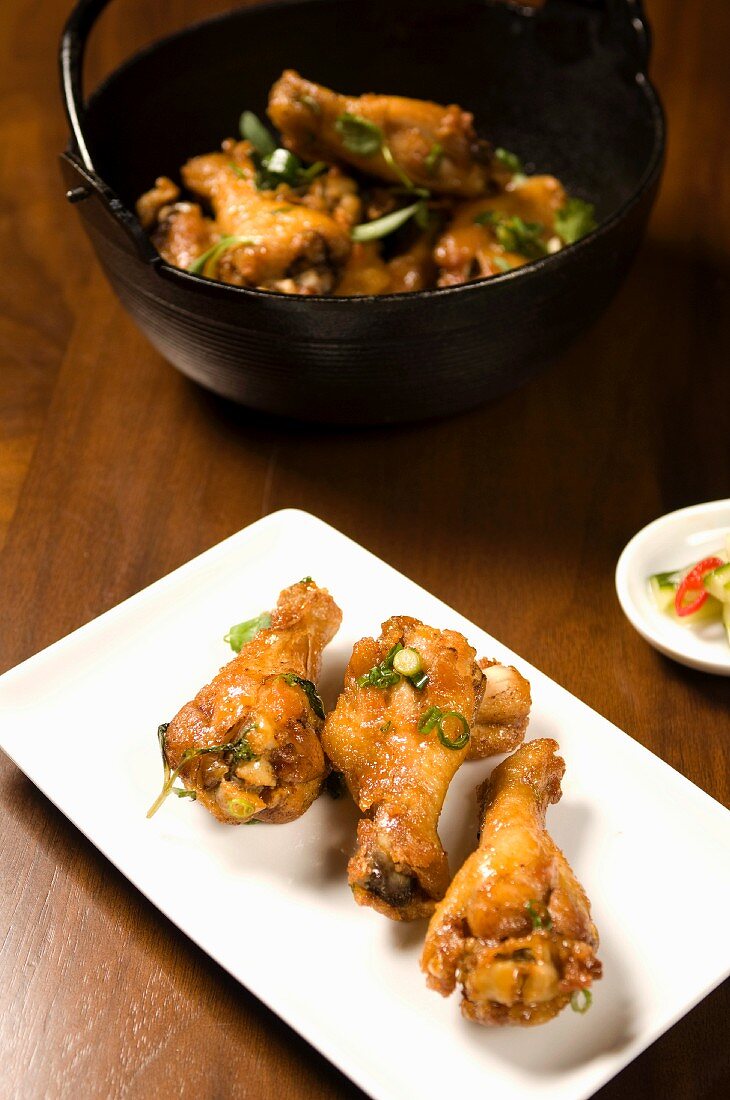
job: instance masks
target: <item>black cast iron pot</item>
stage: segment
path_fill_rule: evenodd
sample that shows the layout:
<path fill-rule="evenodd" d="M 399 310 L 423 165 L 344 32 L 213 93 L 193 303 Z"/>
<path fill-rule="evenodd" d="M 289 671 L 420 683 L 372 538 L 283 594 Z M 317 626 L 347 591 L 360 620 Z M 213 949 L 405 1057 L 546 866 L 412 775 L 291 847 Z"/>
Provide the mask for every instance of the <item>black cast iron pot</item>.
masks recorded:
<path fill-rule="evenodd" d="M 108 0 L 78 0 L 60 43 L 63 89 L 72 137 L 62 161 L 69 200 L 75 201 L 103 269 L 126 308 L 157 349 L 180 371 L 217 393 L 257 409 L 309 420 L 372 423 L 424 418 L 461 410 L 518 386 L 562 349 L 603 310 L 622 280 L 640 241 L 656 194 L 663 161 L 664 121 L 658 97 L 646 75 L 650 39 L 639 0 L 551 0 L 539 11 L 482 0 L 285 0 L 232 11 L 158 41 L 123 64 L 84 103 L 81 68 L 88 35 Z M 135 200 L 161 173 L 177 178 L 180 165 L 192 154 L 216 149 L 223 138 L 235 134 L 242 109 L 264 114 L 269 86 L 287 66 L 345 93 L 377 91 L 458 103 L 474 112 L 478 130 L 493 142 L 519 153 L 530 168 L 558 175 L 570 192 L 596 203 L 600 229 L 578 243 L 516 271 L 463 286 L 432 291 L 357 299 L 303 298 L 223 285 L 170 267 L 161 260 L 133 214 Z"/>

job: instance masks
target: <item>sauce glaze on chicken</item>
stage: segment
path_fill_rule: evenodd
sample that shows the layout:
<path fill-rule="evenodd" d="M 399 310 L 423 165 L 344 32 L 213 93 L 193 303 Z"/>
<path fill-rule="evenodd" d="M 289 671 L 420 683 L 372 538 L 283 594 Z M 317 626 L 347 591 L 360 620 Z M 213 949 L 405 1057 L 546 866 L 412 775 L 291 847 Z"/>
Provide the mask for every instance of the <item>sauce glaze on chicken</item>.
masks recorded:
<path fill-rule="evenodd" d="M 389 95 L 345 96 L 307 80 L 288 69 L 270 90 L 268 115 L 280 133 L 280 145 L 257 119 L 246 111 L 242 117 L 243 140 L 225 139 L 220 151 L 194 156 L 179 170 L 184 189 L 164 175 L 137 202 L 137 214 L 163 258 L 172 266 L 233 285 L 300 295 L 367 296 L 448 287 L 504 273 L 559 250 L 595 227 L 591 205 L 568 196 L 559 180 L 549 175 L 526 176 L 516 155 L 493 147 L 476 133 L 472 115 L 460 107 Z"/>

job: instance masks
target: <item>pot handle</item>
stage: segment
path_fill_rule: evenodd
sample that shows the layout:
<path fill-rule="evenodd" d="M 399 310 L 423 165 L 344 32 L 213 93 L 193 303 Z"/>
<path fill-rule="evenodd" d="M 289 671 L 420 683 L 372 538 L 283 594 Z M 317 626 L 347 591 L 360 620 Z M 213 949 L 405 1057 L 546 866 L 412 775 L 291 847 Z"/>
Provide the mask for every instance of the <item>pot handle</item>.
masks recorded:
<path fill-rule="evenodd" d="M 62 33 L 59 58 L 60 62 L 62 92 L 66 114 L 80 160 L 88 171 L 95 172 L 85 139 L 83 124 L 84 101 L 83 92 L 83 65 L 88 37 L 101 12 L 106 8 L 111 0 L 78 0 L 69 17 Z"/>
<path fill-rule="evenodd" d="M 604 12 L 607 24 L 622 41 L 627 51 L 631 53 L 637 65 L 637 70 L 645 74 L 647 72 L 652 43 L 651 32 L 644 10 L 643 0 L 545 0 L 544 7 L 550 10 L 562 5 L 564 9 L 568 7 L 590 9 Z"/>

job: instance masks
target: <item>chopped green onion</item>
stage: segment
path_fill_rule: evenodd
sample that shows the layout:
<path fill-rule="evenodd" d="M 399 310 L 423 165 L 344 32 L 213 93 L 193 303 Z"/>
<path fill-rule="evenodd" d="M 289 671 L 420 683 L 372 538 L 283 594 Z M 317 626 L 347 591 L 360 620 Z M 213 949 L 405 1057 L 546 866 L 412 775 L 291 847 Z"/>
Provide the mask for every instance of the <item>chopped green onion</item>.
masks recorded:
<path fill-rule="evenodd" d="M 366 673 L 357 678 L 357 686 L 362 687 L 370 686 L 378 688 L 386 688 L 397 684 L 401 679 L 400 674 L 393 669 L 393 662 L 396 655 L 405 647 L 399 641 L 391 649 L 386 656 L 379 664 L 374 666 Z"/>
<path fill-rule="evenodd" d="M 416 690 L 422 691 L 429 681 L 429 677 L 427 673 L 423 671 L 408 678 Z"/>
<path fill-rule="evenodd" d="M 407 191 L 415 191 L 415 186 L 410 178 L 405 171 L 397 162 L 390 148 L 387 143 L 383 142 L 381 149 L 383 158 L 391 169 L 398 177 L 403 184 Z"/>
<path fill-rule="evenodd" d="M 349 151 L 357 155 L 367 157 L 372 156 L 379 152 L 384 143 L 384 135 L 381 128 L 363 117 L 344 111 L 336 120 L 335 127 L 341 136 L 343 146 Z"/>
<path fill-rule="evenodd" d="M 465 718 L 460 712 L 452 711 L 448 711 L 443 714 L 438 722 L 438 736 L 439 740 L 444 747 L 453 750 L 459 750 L 466 746 L 470 738 L 470 729 L 468 723 Z M 455 738 L 451 738 L 447 733 L 444 724 L 449 719 L 457 721 L 461 727 L 461 731 Z"/>
<path fill-rule="evenodd" d="M 414 676 L 421 672 L 422 666 L 420 655 L 415 648 L 410 647 L 403 648 L 396 653 L 393 660 L 393 668 L 403 676 L 408 677 Z"/>
<path fill-rule="evenodd" d="M 542 929 L 548 930 L 552 929 L 552 920 L 546 906 L 542 905 L 535 900 L 530 900 L 525 905 L 532 922 L 533 930 Z"/>
<path fill-rule="evenodd" d="M 444 747 L 454 750 L 464 748 L 470 738 L 470 728 L 465 718 L 460 712 L 452 711 L 443 711 L 439 706 L 431 706 L 424 713 L 418 723 L 418 732 L 428 733 L 436 727 L 439 740 Z M 458 721 L 462 731 L 455 738 L 451 738 L 445 728 L 444 723 L 449 719 Z"/>
<path fill-rule="evenodd" d="M 268 612 L 262 612 L 259 616 L 233 626 L 232 626 L 223 639 L 236 653 L 240 653 L 242 646 L 250 641 L 263 629 L 270 627 L 272 618 Z"/>
<path fill-rule="evenodd" d="M 298 175 L 301 169 L 301 163 L 296 155 L 284 148 L 278 147 L 271 153 L 262 158 L 262 166 L 268 173 L 293 186 L 298 183 Z"/>
<path fill-rule="evenodd" d="M 432 145 L 428 154 L 425 159 L 425 165 L 428 175 L 433 176 L 435 173 L 442 159 L 445 151 L 443 147 L 440 143 L 436 142 Z"/>
<path fill-rule="evenodd" d="M 276 149 L 276 142 L 270 132 L 253 112 L 244 111 L 240 118 L 240 131 L 242 138 L 250 142 L 262 157 L 272 154 Z"/>
<path fill-rule="evenodd" d="M 203 274 L 207 277 L 214 278 L 222 255 L 230 248 L 237 245 L 253 245 L 257 243 L 254 239 L 235 236 L 224 236 L 214 245 L 200 256 L 188 267 L 188 271 L 193 274 Z"/>
<path fill-rule="evenodd" d="M 373 221 L 359 224 L 351 230 L 351 237 L 354 241 L 363 242 L 379 239 L 395 231 L 408 221 L 424 204 L 420 201 L 409 206 L 402 208 Z"/>
<path fill-rule="evenodd" d="M 473 218 L 476 224 L 491 226 L 497 240 L 507 251 L 517 253 L 531 259 L 535 259 L 544 256 L 548 250 L 541 238 L 546 228 L 540 223 L 526 222 L 517 215 L 507 215 L 499 211 L 484 210 Z"/>
<path fill-rule="evenodd" d="M 491 259 L 492 261 L 501 272 L 506 272 L 514 269 L 514 265 L 503 256 L 496 256 Z"/>
<path fill-rule="evenodd" d="M 325 715 L 324 706 L 322 701 L 316 690 L 314 683 L 293 673 L 285 673 L 281 677 L 285 682 L 291 686 L 298 686 L 303 690 L 315 715 L 324 721 Z"/>
<path fill-rule="evenodd" d="M 172 792 L 179 798 L 187 798 L 191 800 L 197 800 L 197 794 L 194 790 L 190 790 L 186 788 L 181 788 L 173 787 Z"/>
<path fill-rule="evenodd" d="M 593 205 L 577 198 L 570 198 L 562 208 L 555 214 L 555 231 L 565 244 L 570 244 L 574 243 L 596 228 L 595 209 Z"/>
<path fill-rule="evenodd" d="M 257 812 L 255 804 L 248 798 L 241 794 L 233 794 L 224 799 L 224 808 L 230 815 L 242 821 L 252 817 Z"/>
<path fill-rule="evenodd" d="M 305 168 L 300 166 L 299 173 L 299 178 L 300 184 L 304 182 L 310 182 L 328 170 L 328 165 L 324 162 L 318 161 Z"/>
<path fill-rule="evenodd" d="M 592 1002 L 592 993 L 586 989 L 575 991 L 571 994 L 570 1002 L 572 1010 L 581 1014 L 585 1014 L 591 1006 Z"/>
<path fill-rule="evenodd" d="M 494 156 L 498 163 L 514 175 L 524 176 L 524 168 L 521 159 L 514 153 L 500 147 L 494 150 Z"/>
<path fill-rule="evenodd" d="M 308 585 L 314 583 L 312 577 L 310 576 L 306 576 L 301 579 L 299 583 L 302 584 Z"/>

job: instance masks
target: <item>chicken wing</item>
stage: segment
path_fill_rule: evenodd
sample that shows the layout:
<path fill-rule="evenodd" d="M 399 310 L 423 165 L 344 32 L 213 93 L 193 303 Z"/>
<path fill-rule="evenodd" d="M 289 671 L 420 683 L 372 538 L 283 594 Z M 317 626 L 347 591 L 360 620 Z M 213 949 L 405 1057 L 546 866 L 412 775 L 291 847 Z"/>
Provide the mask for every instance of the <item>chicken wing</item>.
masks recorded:
<path fill-rule="evenodd" d="M 532 176 L 512 185 L 503 192 L 457 206 L 452 220 L 438 241 L 435 250 L 435 258 L 440 270 L 438 286 L 450 286 L 493 275 L 529 263 L 552 249 L 561 247 L 561 242 L 555 235 L 555 213 L 566 204 L 567 195 L 560 182 L 552 176 Z"/>
<path fill-rule="evenodd" d="M 468 731 L 481 698 L 483 676 L 475 661 L 475 652 L 459 632 L 439 631 L 409 617 L 394 617 L 384 623 L 379 639 L 365 638 L 356 644 L 346 672 L 344 690 L 326 722 L 322 743 L 334 767 L 342 772 L 349 789 L 363 815 L 358 827 L 356 849 L 347 869 L 355 900 L 397 920 L 412 920 L 432 913 L 436 901 L 443 897 L 449 881 L 448 862 L 436 829 L 445 796 L 452 778 L 468 752 Z M 406 650 L 421 669 L 414 680 L 396 672 L 398 650 Z"/>
<path fill-rule="evenodd" d="M 290 821 L 300 816 L 314 801 L 329 770 L 319 741 L 325 714 L 313 683 L 319 675 L 322 651 L 338 630 L 342 615 L 331 596 L 308 578 L 282 591 L 274 610 L 261 618 L 261 629 L 194 699 L 181 709 L 163 733 L 162 746 L 166 767 L 172 769 L 162 793 L 168 793 L 177 773 L 188 790 L 221 822 L 238 824 L 255 819 L 277 823 Z"/>
<path fill-rule="evenodd" d="M 286 70 L 272 88 L 269 99 L 268 115 L 281 133 L 288 148 L 305 159 L 346 162 L 369 174 L 390 182 L 402 183 L 404 171 L 412 182 L 437 193 L 473 198 L 485 194 L 491 179 L 491 154 L 489 145 L 477 137 L 473 127 L 473 116 L 456 105 L 442 106 L 431 102 L 394 96 L 368 94 L 360 97 L 347 97 L 304 79 L 293 70 Z M 347 131 L 354 116 L 359 135 Z M 369 131 L 372 141 L 361 140 Z"/>
<path fill-rule="evenodd" d="M 548 804 L 559 801 L 564 764 L 553 740 L 539 739 L 524 745 L 498 767 L 481 789 L 483 816 L 479 846 L 459 871 L 430 922 L 421 963 L 429 986 L 447 997 L 460 982 L 463 997 L 460 1008 L 465 1016 L 484 1025 L 535 1025 L 555 1016 L 569 1001 L 581 1012 L 590 1002 L 589 986 L 601 976 L 601 964 L 595 955 L 599 937 L 591 918 L 589 901 L 566 860 L 545 829 L 544 819 Z"/>
<path fill-rule="evenodd" d="M 484 673 L 485 681 L 484 695 L 472 731 L 468 759 L 473 760 L 513 751 L 523 740 L 528 723 L 531 705 L 530 683 L 513 667 L 504 665 L 497 661 L 484 658 L 477 662 Z"/>
<path fill-rule="evenodd" d="M 249 142 L 226 142 L 224 151 L 191 158 L 182 168 L 183 182 L 190 191 L 212 206 L 217 228 L 223 238 L 234 238 L 217 261 L 217 278 L 229 283 L 303 294 L 325 294 L 330 292 L 350 252 L 349 220 L 343 216 L 337 219 L 324 210 L 302 204 L 285 184 L 274 190 L 258 190 L 254 182 L 256 170 L 250 158 Z"/>

